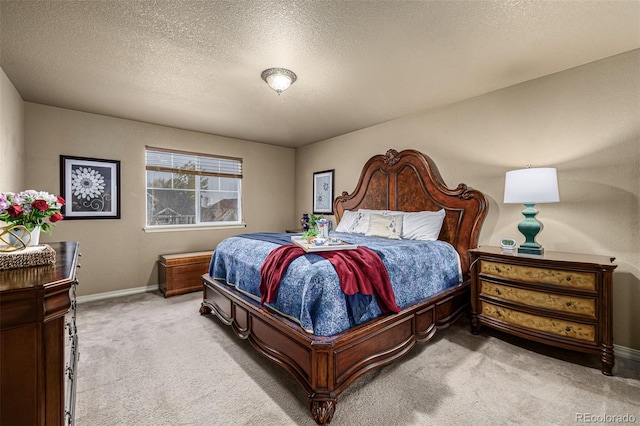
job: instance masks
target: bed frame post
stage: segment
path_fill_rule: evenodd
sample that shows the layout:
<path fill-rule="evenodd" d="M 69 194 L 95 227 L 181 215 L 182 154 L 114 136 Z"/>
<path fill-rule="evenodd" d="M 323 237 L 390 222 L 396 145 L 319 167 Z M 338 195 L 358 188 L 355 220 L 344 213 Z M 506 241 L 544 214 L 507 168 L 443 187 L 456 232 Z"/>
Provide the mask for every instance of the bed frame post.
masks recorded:
<path fill-rule="evenodd" d="M 309 399 L 311 414 L 316 423 L 320 425 L 325 425 L 330 423 L 334 415 L 337 402 L 336 398 L 328 397 L 324 397 L 313 395 Z"/>
<path fill-rule="evenodd" d="M 334 381 L 335 374 L 334 367 L 331 361 L 334 357 L 333 346 L 329 343 L 312 342 L 310 355 L 311 361 L 311 376 L 310 378 L 312 391 L 309 394 L 309 405 L 312 416 L 316 423 L 322 425 L 330 423 L 334 415 L 337 402 L 336 397 L 332 395 L 336 385 Z"/>

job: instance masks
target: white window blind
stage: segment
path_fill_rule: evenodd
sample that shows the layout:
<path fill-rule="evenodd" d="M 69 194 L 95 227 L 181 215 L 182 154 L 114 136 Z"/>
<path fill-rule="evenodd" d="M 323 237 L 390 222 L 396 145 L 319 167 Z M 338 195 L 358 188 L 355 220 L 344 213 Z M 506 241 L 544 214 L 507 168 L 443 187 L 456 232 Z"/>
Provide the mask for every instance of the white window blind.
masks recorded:
<path fill-rule="evenodd" d="M 198 225 L 237 224 L 241 223 L 241 199 L 242 159 L 238 158 L 150 147 L 146 147 L 147 226 L 151 227 L 158 226 L 183 227 Z"/>

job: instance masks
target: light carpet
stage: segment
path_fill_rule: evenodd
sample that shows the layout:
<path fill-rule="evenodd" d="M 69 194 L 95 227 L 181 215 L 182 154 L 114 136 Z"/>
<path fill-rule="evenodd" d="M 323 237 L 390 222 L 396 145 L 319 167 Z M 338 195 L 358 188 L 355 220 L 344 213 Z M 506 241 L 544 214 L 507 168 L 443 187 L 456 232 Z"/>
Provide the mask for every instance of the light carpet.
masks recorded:
<path fill-rule="evenodd" d="M 79 304 L 77 321 L 80 353 L 75 426 L 245 425 L 314 425 L 303 388 L 285 371 L 257 353 L 248 342 L 238 338 L 212 315 L 200 316 L 201 291 L 165 299 L 157 292 Z M 470 334 L 468 319 L 461 319 L 457 324 L 441 332 L 428 345 L 415 348 L 402 360 L 367 374 L 356 381 L 339 397 L 332 425 L 368 425 L 488 425 L 511 424 L 534 425 L 575 424 L 594 416 L 631 416 L 640 424 L 640 363 L 617 358 L 613 378 L 602 375 L 596 357 L 535 344 L 484 328 L 479 336 Z"/>

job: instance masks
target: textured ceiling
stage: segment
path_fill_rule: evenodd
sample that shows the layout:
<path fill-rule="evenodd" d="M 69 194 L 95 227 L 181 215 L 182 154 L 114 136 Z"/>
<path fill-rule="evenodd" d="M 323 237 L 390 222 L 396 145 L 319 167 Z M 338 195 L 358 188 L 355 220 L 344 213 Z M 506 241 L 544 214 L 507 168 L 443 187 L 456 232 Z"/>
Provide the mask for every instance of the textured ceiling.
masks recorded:
<path fill-rule="evenodd" d="M 200 0 L 106 1 L 0 0 L 0 65 L 25 101 L 292 147 L 299 146 L 336 136 L 426 109 L 437 107 L 640 47 L 640 1 L 551 1 L 529 0 L 491 1 L 226 1 Z M 286 67 L 297 73 L 298 81 L 279 97 L 260 78 L 260 72 L 269 67 Z"/>

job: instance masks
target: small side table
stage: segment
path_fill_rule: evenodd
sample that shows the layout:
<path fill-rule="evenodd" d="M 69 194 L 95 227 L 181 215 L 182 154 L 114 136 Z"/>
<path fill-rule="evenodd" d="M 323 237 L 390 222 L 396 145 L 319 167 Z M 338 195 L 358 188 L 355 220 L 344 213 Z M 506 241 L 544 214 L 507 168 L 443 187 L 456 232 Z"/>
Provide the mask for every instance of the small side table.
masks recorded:
<path fill-rule="evenodd" d="M 498 247 L 480 247 L 469 251 L 471 256 L 471 332 L 477 334 L 482 324 L 523 338 L 568 349 L 601 356 L 602 374 L 611 375 L 614 362 L 612 327 L 612 273 L 616 266 L 612 263 L 615 257 L 557 252 L 546 252 L 542 255 L 526 255 L 503 251 Z"/>

